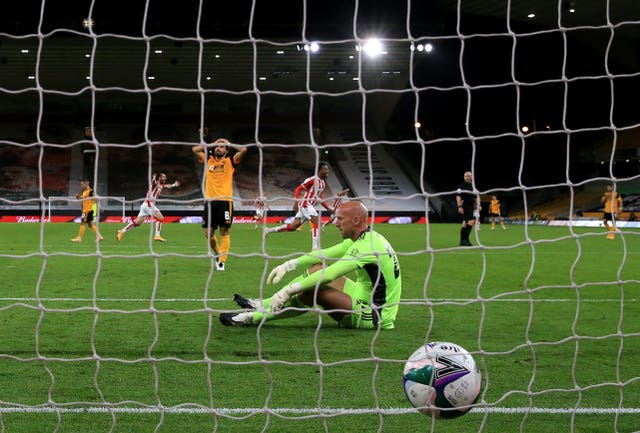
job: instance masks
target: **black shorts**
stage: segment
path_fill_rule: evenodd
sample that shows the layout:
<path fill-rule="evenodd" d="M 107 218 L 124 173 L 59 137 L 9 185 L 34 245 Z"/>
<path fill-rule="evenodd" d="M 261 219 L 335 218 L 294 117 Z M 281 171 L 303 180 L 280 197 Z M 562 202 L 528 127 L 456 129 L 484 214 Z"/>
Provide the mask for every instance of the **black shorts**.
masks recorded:
<path fill-rule="evenodd" d="M 86 213 L 83 212 L 81 216 L 81 222 L 86 223 L 90 223 L 94 221 L 94 211 L 92 210 Z"/>
<path fill-rule="evenodd" d="M 613 214 L 609 212 L 604 212 L 603 215 L 603 220 L 610 221 L 614 220 L 613 219 Z"/>
<path fill-rule="evenodd" d="M 476 219 L 474 215 L 474 210 L 473 206 L 463 206 L 463 213 L 461 217 L 461 221 L 471 221 Z"/>
<path fill-rule="evenodd" d="M 231 227 L 233 216 L 233 202 L 229 201 L 206 201 L 205 204 L 202 216 L 203 222 L 202 227 L 216 229 L 220 227 Z"/>

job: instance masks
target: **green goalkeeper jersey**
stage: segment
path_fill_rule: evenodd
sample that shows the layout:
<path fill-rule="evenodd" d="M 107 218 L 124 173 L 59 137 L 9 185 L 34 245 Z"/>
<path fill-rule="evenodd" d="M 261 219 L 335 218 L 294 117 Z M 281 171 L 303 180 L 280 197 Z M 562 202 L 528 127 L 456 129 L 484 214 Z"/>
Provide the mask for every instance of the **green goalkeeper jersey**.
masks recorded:
<path fill-rule="evenodd" d="M 307 268 L 312 265 L 327 260 L 327 268 L 312 274 L 298 282 L 303 291 L 318 286 L 355 271 L 357 285 L 361 294 L 366 294 L 370 300 L 372 308 L 376 309 L 380 315 L 381 327 L 385 329 L 392 328 L 397 314 L 402 289 L 400 267 L 396 254 L 387 240 L 380 234 L 369 229 L 361 234 L 356 240 L 346 239 L 334 246 L 319 251 L 315 251 L 301 257 L 297 261 L 297 268 Z"/>

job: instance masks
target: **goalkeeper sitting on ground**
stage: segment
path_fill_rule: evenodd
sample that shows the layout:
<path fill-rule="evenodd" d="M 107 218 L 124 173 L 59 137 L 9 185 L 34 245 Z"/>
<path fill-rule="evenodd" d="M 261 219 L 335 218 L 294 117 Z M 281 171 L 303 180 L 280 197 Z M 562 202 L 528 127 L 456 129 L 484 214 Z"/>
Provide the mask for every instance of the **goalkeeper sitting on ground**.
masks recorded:
<path fill-rule="evenodd" d="M 239 306 L 248 310 L 240 313 L 222 313 L 219 318 L 222 324 L 229 326 L 244 326 L 257 325 L 261 322 L 297 316 L 306 312 L 315 304 L 321 307 L 343 327 L 366 329 L 393 329 L 401 294 L 401 278 L 399 264 L 394 250 L 385 238 L 368 227 L 368 210 L 361 202 L 352 201 L 343 204 L 337 211 L 335 224 L 344 240 L 334 246 L 307 254 L 299 258 L 290 260 L 274 268 L 266 279 L 269 284 L 278 284 L 287 272 L 299 269 L 305 271 L 270 297 L 262 301 L 249 299 L 236 294 L 233 299 Z M 357 277 L 355 282 L 345 276 L 355 271 Z"/>

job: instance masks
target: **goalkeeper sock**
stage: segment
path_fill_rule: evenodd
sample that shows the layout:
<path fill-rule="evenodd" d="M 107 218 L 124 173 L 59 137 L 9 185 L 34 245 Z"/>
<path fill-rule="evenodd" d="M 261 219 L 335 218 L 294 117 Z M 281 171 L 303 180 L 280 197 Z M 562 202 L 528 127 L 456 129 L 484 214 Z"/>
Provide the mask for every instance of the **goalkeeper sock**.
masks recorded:
<path fill-rule="evenodd" d="M 295 317 L 303 314 L 307 312 L 308 306 L 299 300 L 297 295 L 294 295 L 289 301 L 284 304 L 284 308 L 289 307 L 294 307 L 300 309 L 291 309 L 284 311 L 284 310 L 275 315 L 270 313 L 259 311 L 252 311 L 252 324 L 257 325 L 262 321 L 269 321 L 277 319 L 281 319 Z M 270 298 L 264 300 L 263 303 L 267 311 L 269 310 Z"/>
<path fill-rule="evenodd" d="M 227 255 L 228 251 L 229 253 L 231 241 L 230 240 L 230 235 L 228 234 L 226 235 L 222 235 L 220 239 L 220 261 L 224 263 L 225 261 L 226 263 Z"/>

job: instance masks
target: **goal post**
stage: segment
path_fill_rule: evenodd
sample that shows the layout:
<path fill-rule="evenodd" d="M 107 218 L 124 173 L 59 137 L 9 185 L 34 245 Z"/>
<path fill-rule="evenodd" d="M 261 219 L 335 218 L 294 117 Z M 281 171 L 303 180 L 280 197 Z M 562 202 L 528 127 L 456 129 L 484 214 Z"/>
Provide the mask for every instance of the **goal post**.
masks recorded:
<path fill-rule="evenodd" d="M 71 196 L 47 196 L 46 214 L 48 223 L 52 221 L 52 216 L 54 216 L 58 213 L 64 213 L 65 215 L 78 214 L 81 208 L 81 200 Z M 120 212 L 124 221 L 126 214 L 126 197 L 111 196 L 113 197 L 105 196 L 96 198 L 99 213 L 103 210 L 115 210 Z"/>

